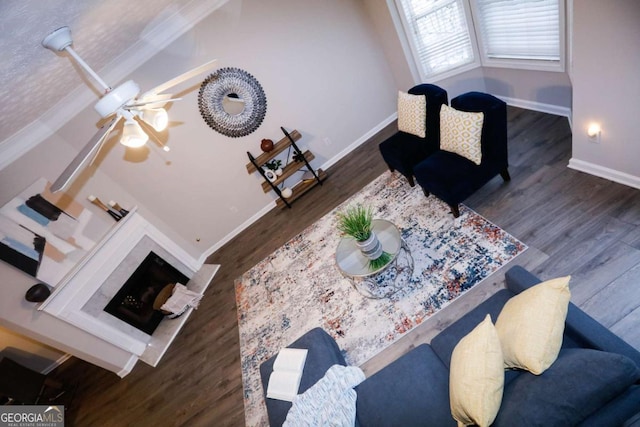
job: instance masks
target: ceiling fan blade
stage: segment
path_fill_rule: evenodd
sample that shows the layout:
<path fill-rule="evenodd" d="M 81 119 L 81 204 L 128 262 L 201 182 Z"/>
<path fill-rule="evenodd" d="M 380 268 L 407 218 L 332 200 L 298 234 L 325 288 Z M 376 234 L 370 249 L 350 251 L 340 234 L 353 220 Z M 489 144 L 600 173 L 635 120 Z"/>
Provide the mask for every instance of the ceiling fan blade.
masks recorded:
<path fill-rule="evenodd" d="M 217 62 L 217 58 L 201 65 L 174 78 L 144 93 L 141 97 L 143 99 L 148 96 L 154 95 L 158 94 L 191 78 L 208 70 L 213 68 L 215 63 Z"/>
<path fill-rule="evenodd" d="M 91 158 L 99 148 L 110 132 L 119 120 L 120 116 L 116 117 L 110 122 L 101 127 L 93 137 L 83 148 L 51 186 L 50 190 L 53 192 L 59 191 L 67 187 L 71 181 L 82 169 L 87 160 Z"/>

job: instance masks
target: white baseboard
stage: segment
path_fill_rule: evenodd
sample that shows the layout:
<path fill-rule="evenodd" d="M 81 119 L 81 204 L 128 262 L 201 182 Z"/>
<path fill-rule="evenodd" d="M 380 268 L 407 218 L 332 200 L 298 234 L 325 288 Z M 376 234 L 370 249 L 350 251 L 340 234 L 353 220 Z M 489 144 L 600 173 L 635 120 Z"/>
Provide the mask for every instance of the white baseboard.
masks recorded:
<path fill-rule="evenodd" d="M 351 152 L 374 136 L 383 129 L 395 120 L 397 119 L 397 112 L 395 112 L 392 114 L 366 133 L 351 144 L 328 160 L 319 168 L 321 168 L 326 171 L 331 166 L 336 163 Z"/>
<path fill-rule="evenodd" d="M 251 217 L 237 227 L 229 233 L 207 250 L 200 256 L 199 261 L 203 265 L 208 257 L 227 243 L 255 222 L 274 208 L 276 207 L 276 201 L 274 200 L 264 207 Z"/>
<path fill-rule="evenodd" d="M 199 259 L 202 265 L 208 257 L 263 216 L 276 207 L 275 199 L 251 217 L 237 227 L 202 254 Z M 326 170 L 331 166 L 347 155 L 379 132 L 395 120 L 397 119 L 397 113 L 395 112 L 373 128 L 323 164 L 318 168 Z"/>
<path fill-rule="evenodd" d="M 509 105 L 520 108 L 552 114 L 566 117 L 570 119 L 572 114 L 571 108 L 537 102 L 533 101 L 514 98 L 497 95 L 495 96 L 503 100 Z"/>
<path fill-rule="evenodd" d="M 631 187 L 640 189 L 640 177 L 632 175 L 612 169 L 574 158 L 571 158 L 568 165 L 569 168 L 583 172 Z"/>

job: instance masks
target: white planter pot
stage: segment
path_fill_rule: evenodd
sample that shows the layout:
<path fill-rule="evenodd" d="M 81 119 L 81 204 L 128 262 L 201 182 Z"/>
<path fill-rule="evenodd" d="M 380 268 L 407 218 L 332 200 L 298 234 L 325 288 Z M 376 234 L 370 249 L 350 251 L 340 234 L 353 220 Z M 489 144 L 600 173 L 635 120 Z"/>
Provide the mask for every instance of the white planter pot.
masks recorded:
<path fill-rule="evenodd" d="M 359 248 L 365 257 L 371 260 L 375 260 L 379 258 L 383 253 L 383 249 L 381 244 L 376 234 L 372 230 L 370 237 L 366 240 L 361 242 L 357 241 L 356 242 L 357 247 Z"/>
<path fill-rule="evenodd" d="M 277 177 L 274 171 L 270 170 L 266 170 L 265 173 L 266 178 L 271 182 L 272 182 L 276 181 Z"/>

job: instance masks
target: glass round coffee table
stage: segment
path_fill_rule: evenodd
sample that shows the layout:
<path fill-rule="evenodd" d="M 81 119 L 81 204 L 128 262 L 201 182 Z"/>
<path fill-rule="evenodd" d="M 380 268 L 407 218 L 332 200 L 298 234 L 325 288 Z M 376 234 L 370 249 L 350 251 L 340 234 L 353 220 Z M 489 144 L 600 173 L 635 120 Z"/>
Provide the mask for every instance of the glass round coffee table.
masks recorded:
<path fill-rule="evenodd" d="M 342 275 L 350 281 L 356 290 L 364 296 L 370 298 L 383 298 L 391 296 L 403 287 L 412 277 L 414 262 L 408 247 L 402 238 L 399 230 L 393 223 L 382 219 L 373 219 L 372 228 L 378 237 L 384 251 L 391 255 L 390 261 L 385 265 L 372 271 L 369 266 L 369 259 L 365 257 L 357 246 L 354 239 L 350 237 L 343 237 L 339 243 L 336 252 L 336 263 Z"/>

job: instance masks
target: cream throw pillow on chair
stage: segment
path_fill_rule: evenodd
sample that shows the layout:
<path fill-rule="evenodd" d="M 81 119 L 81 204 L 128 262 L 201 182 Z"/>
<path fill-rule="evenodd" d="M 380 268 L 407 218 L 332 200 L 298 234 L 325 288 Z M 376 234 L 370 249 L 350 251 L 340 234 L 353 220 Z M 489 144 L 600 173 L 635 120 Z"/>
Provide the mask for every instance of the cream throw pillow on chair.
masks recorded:
<path fill-rule="evenodd" d="M 443 104 L 440 113 L 440 129 L 441 133 L 440 142 L 440 149 L 458 154 L 470 160 L 479 165 L 482 159 L 481 142 L 482 128 L 484 117 L 483 112 L 468 112 L 460 111 Z"/>
<path fill-rule="evenodd" d="M 468 425 L 488 426 L 495 420 L 501 404 L 504 384 L 504 372 L 503 357 L 497 332 L 488 313 L 484 320 L 459 342 L 454 349 L 451 357 L 450 370 L 450 405 L 453 418 L 457 421 L 459 426 Z"/>
<path fill-rule="evenodd" d="M 569 283 L 571 276 L 567 276 L 546 281 L 536 285 L 511 298 L 503 307 L 495 325 L 501 343 L 505 367 L 524 369 L 536 375 L 543 373 L 557 358 L 561 347 L 570 296 Z"/>
<path fill-rule="evenodd" d="M 426 96 L 422 95 L 414 95 L 399 91 L 397 107 L 398 111 L 398 130 L 424 138 L 426 135 Z"/>

